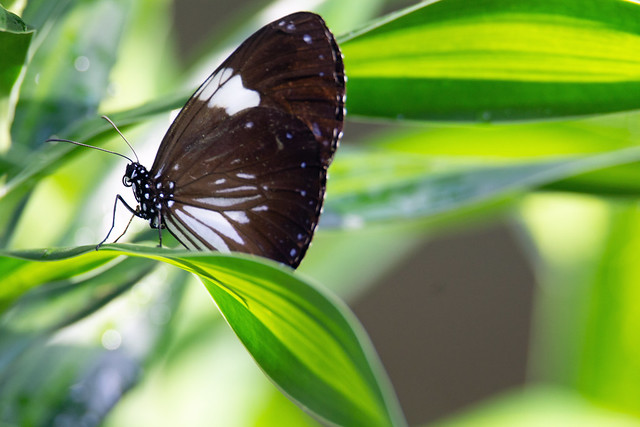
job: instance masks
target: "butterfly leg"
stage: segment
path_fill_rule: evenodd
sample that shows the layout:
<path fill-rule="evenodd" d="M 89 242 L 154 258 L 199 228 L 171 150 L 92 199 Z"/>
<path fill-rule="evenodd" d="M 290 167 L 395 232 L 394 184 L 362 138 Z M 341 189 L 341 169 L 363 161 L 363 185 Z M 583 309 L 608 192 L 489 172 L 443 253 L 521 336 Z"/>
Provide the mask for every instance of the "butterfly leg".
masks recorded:
<path fill-rule="evenodd" d="M 113 242 L 113 243 L 117 243 L 117 242 L 120 238 L 124 236 L 124 235 L 128 229 L 133 219 L 136 215 L 134 214 L 132 214 L 124 230 Z"/>
<path fill-rule="evenodd" d="M 161 212 L 162 211 L 158 210 L 158 225 L 157 230 L 158 228 L 159 242 L 158 247 L 162 248 L 162 217 Z"/>
<path fill-rule="evenodd" d="M 107 234 L 103 240 L 95 247 L 97 251 L 106 241 L 113 230 L 115 226 L 115 220 L 117 205 L 119 200 L 134 216 L 139 216 L 139 212 L 129 206 L 125 200 L 118 194 L 115 199 L 112 218 L 112 224 Z M 132 220 L 130 220 L 124 232 L 120 235 L 116 241 L 126 232 Z"/>

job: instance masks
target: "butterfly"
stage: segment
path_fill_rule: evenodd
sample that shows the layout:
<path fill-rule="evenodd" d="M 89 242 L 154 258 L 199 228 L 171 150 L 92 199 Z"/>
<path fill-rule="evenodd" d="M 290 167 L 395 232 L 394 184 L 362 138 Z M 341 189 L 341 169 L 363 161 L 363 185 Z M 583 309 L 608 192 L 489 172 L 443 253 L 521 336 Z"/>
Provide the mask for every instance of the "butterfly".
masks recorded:
<path fill-rule="evenodd" d="M 148 170 L 137 161 L 129 160 L 123 180 L 124 185 L 132 188 L 138 206 L 133 210 L 119 194 L 114 205 L 114 224 L 116 206 L 119 200 L 135 216 L 149 221 L 151 228 L 158 229 L 160 242 L 165 228 L 185 247 L 192 250 L 238 251 L 265 257 L 296 268 L 307 251 L 319 220 L 326 189 L 327 171 L 342 135 L 345 108 L 345 76 L 342 56 L 336 40 L 320 16 L 309 12 L 299 12 L 284 17 L 268 24 L 249 37 L 210 75 L 185 104 L 161 142 L 153 166 Z"/>

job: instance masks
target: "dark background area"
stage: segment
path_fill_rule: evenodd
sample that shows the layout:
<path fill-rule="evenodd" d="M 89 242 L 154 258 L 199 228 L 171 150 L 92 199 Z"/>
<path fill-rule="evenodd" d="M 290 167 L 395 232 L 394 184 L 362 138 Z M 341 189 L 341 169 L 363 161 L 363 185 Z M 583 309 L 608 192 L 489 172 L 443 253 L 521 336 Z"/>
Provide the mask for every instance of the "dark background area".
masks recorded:
<path fill-rule="evenodd" d="M 495 224 L 485 228 L 475 229 L 462 233 L 440 237 L 425 243 L 422 248 L 379 280 L 373 289 L 351 305 L 367 330 L 393 383 L 410 426 L 447 415 L 498 392 L 523 384 L 525 380 L 534 281 L 532 273 L 506 224 Z"/>
<path fill-rule="evenodd" d="M 525 380 L 534 282 L 533 273 L 513 234 L 513 229 L 508 222 L 496 222 L 461 232 L 443 235 L 425 242 L 419 250 L 383 277 L 364 295 L 350 305 L 367 330 L 393 383 L 409 423 L 415 425 L 437 419 L 498 392 L 523 384 Z M 178 36 L 178 50 L 185 60 L 196 53 L 199 42 L 215 33 L 216 27 L 234 20 L 237 12 L 252 2 L 224 0 L 174 0 L 174 23 Z M 349 123 L 345 133 L 345 143 L 356 139 L 368 126 Z M 394 2 L 394 9 L 413 2 Z"/>

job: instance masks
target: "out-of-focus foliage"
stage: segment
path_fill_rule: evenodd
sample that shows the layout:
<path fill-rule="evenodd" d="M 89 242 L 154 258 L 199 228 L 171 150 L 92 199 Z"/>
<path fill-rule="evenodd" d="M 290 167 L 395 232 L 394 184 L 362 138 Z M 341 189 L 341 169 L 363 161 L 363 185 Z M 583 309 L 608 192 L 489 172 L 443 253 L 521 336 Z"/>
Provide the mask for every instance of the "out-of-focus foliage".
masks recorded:
<path fill-rule="evenodd" d="M 424 2 L 385 16 L 379 11 L 392 8 L 393 1 L 330 0 L 296 2 L 295 9 L 318 10 L 339 37 L 348 77 L 347 106 L 350 120 L 386 120 L 384 132 L 353 136 L 347 123 L 344 144 L 331 168 L 326 207 L 315 242 L 297 274 L 245 257 L 195 254 L 127 245 L 96 252 L 85 246 L 99 241 L 110 225 L 112 205 L 124 167 L 119 158 L 69 145 L 43 143 L 52 134 L 123 152 L 126 147 L 99 115 L 106 112 L 132 140 L 144 164 L 150 164 L 168 122 L 166 113 L 179 107 L 229 49 L 269 20 L 293 11 L 281 2 L 238 9 L 227 23 L 221 23 L 199 50 L 198 60 L 181 70 L 174 55 L 170 0 L 34 0 L 3 2 L 0 17 L 0 268 L 0 424 L 160 425 L 318 425 L 291 401 L 318 417 L 341 425 L 402 425 L 392 391 L 359 324 L 342 304 L 320 289 L 326 286 L 347 299 L 359 293 L 429 236 L 507 215 L 518 223 L 540 280 L 530 357 L 531 377 L 546 384 L 522 394 L 505 394 L 444 421 L 443 425 L 599 424 L 638 425 L 640 384 L 637 294 L 638 221 L 640 106 L 640 4 L 621 0 L 543 0 L 534 2 L 441 0 Z M 126 235 L 136 243 L 156 237 L 141 226 Z M 232 339 L 223 317 L 248 351 Z"/>

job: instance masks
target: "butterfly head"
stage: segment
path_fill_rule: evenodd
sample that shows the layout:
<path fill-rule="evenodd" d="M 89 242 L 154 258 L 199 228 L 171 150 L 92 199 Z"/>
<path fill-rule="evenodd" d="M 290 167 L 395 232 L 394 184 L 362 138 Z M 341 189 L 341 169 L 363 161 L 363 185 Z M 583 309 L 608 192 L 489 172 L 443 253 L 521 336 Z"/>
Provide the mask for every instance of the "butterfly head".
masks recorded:
<path fill-rule="evenodd" d="M 152 192 L 149 180 L 149 173 L 146 168 L 137 162 L 133 162 L 128 164 L 122 180 L 124 186 L 128 187 L 132 187 L 133 192 L 138 202 L 149 200 Z"/>
<path fill-rule="evenodd" d="M 122 181 L 124 186 L 129 187 L 134 186 L 140 187 L 144 180 L 148 179 L 148 172 L 145 167 L 140 164 L 141 163 L 133 162 L 126 166 L 125 176 L 124 174 Z M 134 188 L 135 193 L 135 187 Z"/>

